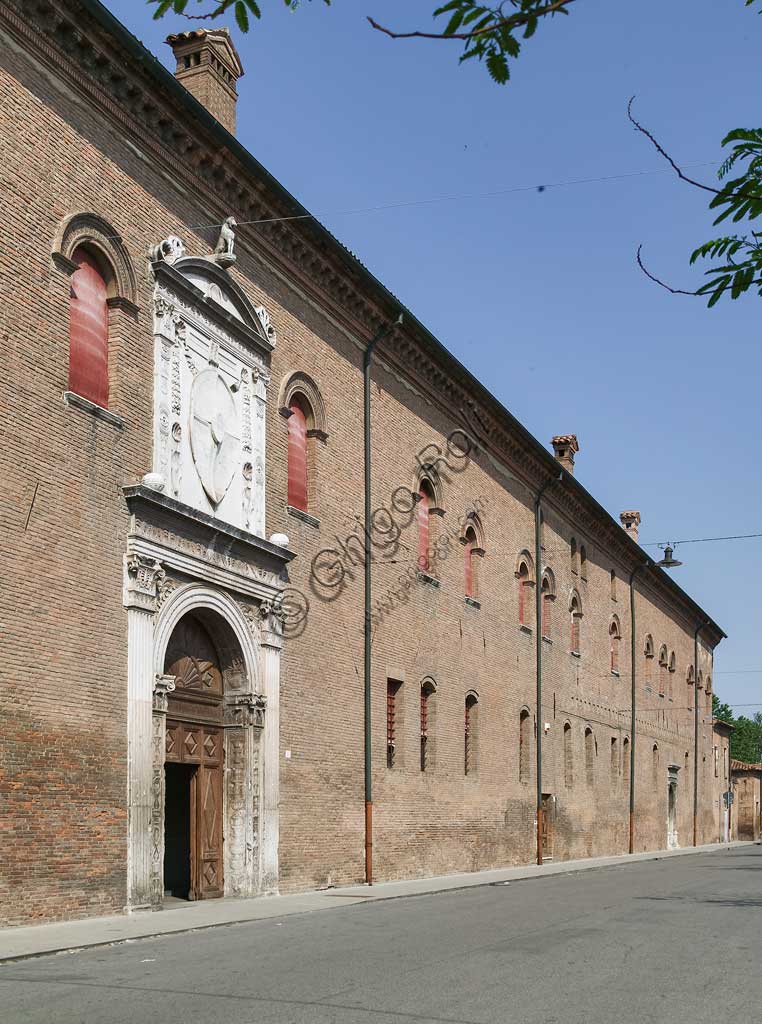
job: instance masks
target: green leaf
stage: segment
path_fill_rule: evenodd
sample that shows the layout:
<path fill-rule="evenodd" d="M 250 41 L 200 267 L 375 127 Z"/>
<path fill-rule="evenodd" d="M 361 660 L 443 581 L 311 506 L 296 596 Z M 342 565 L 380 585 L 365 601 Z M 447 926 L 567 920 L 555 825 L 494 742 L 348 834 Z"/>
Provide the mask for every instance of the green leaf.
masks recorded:
<path fill-rule="evenodd" d="M 241 0 L 237 0 L 235 4 L 234 11 L 236 21 L 241 32 L 246 33 L 249 31 L 249 19 L 245 3 Z"/>
<path fill-rule="evenodd" d="M 500 52 L 493 52 L 487 55 L 486 62 L 487 70 L 494 81 L 499 84 L 505 84 L 509 78 L 509 72 L 508 63 L 505 54 Z"/>

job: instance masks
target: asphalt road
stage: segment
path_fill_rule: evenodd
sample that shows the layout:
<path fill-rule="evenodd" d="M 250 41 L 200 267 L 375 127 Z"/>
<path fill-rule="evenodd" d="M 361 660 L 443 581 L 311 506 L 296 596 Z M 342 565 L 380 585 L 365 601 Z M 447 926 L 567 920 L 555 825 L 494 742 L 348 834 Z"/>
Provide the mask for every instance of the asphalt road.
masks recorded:
<path fill-rule="evenodd" d="M 756 846 L 488 887 L 353 906 L 307 914 L 130 943 L 0 966 L 0 1019 L 6 1024 L 149 1024 L 398 1024 L 487 1024 L 503 1022 L 526 1024 L 719 1024 L 727 1020 L 762 1020 L 762 963 L 759 950 L 762 919 L 762 847 Z"/>

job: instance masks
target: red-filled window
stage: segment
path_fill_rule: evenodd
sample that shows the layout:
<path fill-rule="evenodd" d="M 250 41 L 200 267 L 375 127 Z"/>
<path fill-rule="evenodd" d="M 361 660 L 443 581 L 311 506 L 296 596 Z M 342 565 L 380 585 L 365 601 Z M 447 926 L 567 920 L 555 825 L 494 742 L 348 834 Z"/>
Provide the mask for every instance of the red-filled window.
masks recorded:
<path fill-rule="evenodd" d="M 418 541 L 418 569 L 424 572 L 430 571 L 430 511 L 432 494 L 427 482 L 422 482 L 419 491 L 419 499 L 417 507 Z"/>
<path fill-rule="evenodd" d="M 291 414 L 288 418 L 288 504 L 292 507 L 306 512 L 308 505 L 307 423 L 305 412 L 298 400 L 292 400 L 290 407 Z"/>
<path fill-rule="evenodd" d="M 106 281 L 93 257 L 84 249 L 78 247 L 72 255 L 78 269 L 72 275 L 70 293 L 70 333 L 69 390 L 106 409 L 108 405 L 108 313 Z"/>

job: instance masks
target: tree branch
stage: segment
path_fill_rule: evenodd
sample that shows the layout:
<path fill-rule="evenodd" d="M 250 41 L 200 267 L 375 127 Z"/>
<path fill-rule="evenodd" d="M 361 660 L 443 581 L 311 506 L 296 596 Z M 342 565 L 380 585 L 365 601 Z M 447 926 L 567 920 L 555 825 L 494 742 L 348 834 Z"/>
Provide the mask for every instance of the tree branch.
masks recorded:
<path fill-rule="evenodd" d="M 662 281 L 649 271 L 643 263 L 641 254 L 642 248 L 642 244 L 638 246 L 636 258 L 638 265 L 643 273 L 652 281 L 672 294 L 694 296 L 705 298 L 710 293 L 699 290 L 692 291 L 674 288 Z M 762 283 L 762 278 L 749 282 L 748 288 Z M 732 282 L 730 282 L 721 289 L 722 292 L 732 288 Z"/>
<path fill-rule="evenodd" d="M 517 13 L 492 24 L 486 27 L 469 32 L 453 33 L 430 33 L 421 31 L 403 32 L 396 32 L 379 24 L 371 16 L 367 16 L 367 20 L 373 28 L 393 39 L 412 38 L 420 38 L 440 40 L 468 40 L 506 28 L 511 29 L 521 27 L 534 19 L 561 11 L 576 0 L 553 0 L 544 7 L 531 11 Z"/>

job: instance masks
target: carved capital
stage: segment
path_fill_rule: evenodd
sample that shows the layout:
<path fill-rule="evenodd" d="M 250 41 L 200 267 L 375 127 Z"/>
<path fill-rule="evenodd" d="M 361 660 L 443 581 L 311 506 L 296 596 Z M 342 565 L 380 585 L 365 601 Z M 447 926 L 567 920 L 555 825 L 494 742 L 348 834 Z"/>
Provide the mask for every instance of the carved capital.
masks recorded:
<path fill-rule="evenodd" d="M 259 694 L 234 695 L 225 706 L 225 727 L 248 727 L 263 728 L 266 705 L 266 698 Z"/>
<path fill-rule="evenodd" d="M 176 684 L 174 675 L 157 674 L 155 678 L 153 696 L 153 712 L 161 714 L 166 714 L 168 709 L 168 695 L 175 690 Z"/>
<path fill-rule="evenodd" d="M 125 582 L 123 594 L 123 604 L 129 608 L 139 608 L 152 612 L 156 610 L 159 589 L 166 578 L 166 574 L 160 562 L 153 559 L 138 555 L 132 555 L 127 557 L 125 565 Z"/>

